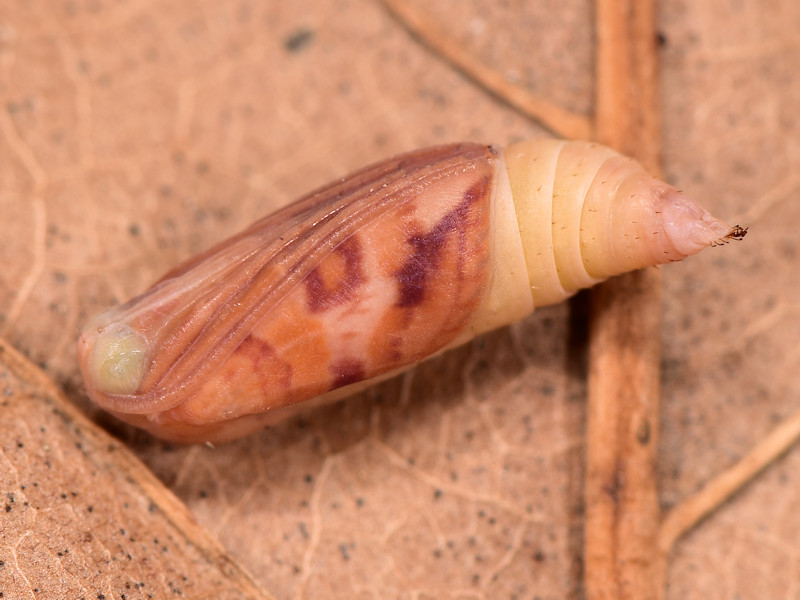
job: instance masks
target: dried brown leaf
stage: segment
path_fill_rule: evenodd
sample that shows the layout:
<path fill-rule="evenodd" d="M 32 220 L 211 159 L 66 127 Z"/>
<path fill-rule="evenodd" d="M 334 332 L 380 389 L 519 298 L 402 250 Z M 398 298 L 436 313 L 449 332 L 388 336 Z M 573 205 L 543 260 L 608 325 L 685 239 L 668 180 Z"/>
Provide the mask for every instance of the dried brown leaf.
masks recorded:
<path fill-rule="evenodd" d="M 75 367 L 74 338 L 89 314 L 138 292 L 175 262 L 221 239 L 278 205 L 370 161 L 413 147 L 459 139 L 505 143 L 542 132 L 425 49 L 376 2 L 299 2 L 103 2 L 16 3 L 3 13 L 0 35 L 0 332 L 46 370 L 90 414 Z M 358 398 L 220 449 L 170 447 L 100 419 L 126 440 L 210 532 L 277 597 L 449 598 L 581 598 L 582 479 L 585 411 L 581 321 L 558 306 L 480 340 Z M 800 157 L 798 7 L 796 2 L 689 3 L 667 0 L 660 3 L 664 161 L 667 177 L 721 215 L 751 226 L 747 242 L 710 251 L 688 263 L 665 269 L 659 482 L 663 509 L 679 504 L 736 461 L 800 406 L 798 265 L 796 179 Z M 670 565 L 667 598 L 795 598 L 798 577 L 798 451 L 794 449 L 676 545 Z M 587 1 L 548 3 L 416 2 L 470 54 L 534 94 L 582 114 L 591 114 L 594 23 Z"/>
<path fill-rule="evenodd" d="M 193 519 L 184 505 L 168 491 L 130 451 L 80 414 L 42 373 L 0 339 L 0 380 L 3 389 L 0 404 L 0 484 L 4 507 L 0 537 L 0 595 L 4 598 L 37 598 L 58 600 L 66 597 L 105 598 L 166 598 L 175 597 L 267 600 L 271 598 Z"/>

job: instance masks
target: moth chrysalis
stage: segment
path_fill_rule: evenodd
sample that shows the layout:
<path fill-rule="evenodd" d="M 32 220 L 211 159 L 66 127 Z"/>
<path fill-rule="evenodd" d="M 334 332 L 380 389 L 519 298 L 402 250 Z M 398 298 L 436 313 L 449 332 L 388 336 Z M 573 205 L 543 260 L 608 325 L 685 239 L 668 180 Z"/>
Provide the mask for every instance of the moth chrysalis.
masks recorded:
<path fill-rule="evenodd" d="M 79 336 L 79 359 L 89 395 L 95 402 L 124 420 L 165 438 L 185 442 L 220 441 L 239 437 L 291 414 L 294 408 L 342 397 L 484 332 L 526 317 L 536 307 L 561 301 L 578 290 L 625 271 L 682 259 L 706 247 L 743 237 L 746 230 L 725 225 L 677 190 L 649 176 L 637 162 L 596 144 L 545 139 L 514 144 L 507 148 L 467 143 L 418 150 L 372 165 L 318 190 L 253 224 L 243 232 L 174 268 L 143 294 L 94 318 Z"/>

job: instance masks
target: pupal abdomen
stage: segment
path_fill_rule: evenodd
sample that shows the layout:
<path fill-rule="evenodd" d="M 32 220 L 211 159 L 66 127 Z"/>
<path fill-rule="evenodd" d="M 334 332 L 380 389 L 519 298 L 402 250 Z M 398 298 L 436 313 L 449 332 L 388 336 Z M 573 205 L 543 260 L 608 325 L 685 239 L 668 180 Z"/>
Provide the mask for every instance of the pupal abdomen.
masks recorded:
<path fill-rule="evenodd" d="M 622 271 L 679 259 L 725 237 L 731 230 L 668 186 L 647 176 L 638 164 L 600 146 L 540 139 L 501 149 L 477 144 L 459 144 L 417 151 L 371 166 L 328 186 L 259 221 L 240 234 L 175 268 L 144 294 L 95 318 L 85 329 L 80 339 L 80 360 L 90 397 L 114 414 L 161 437 L 182 441 L 219 441 L 238 437 L 282 418 L 314 399 L 333 400 L 489 330 L 525 317 L 537 305 L 559 301 L 580 288 Z"/>

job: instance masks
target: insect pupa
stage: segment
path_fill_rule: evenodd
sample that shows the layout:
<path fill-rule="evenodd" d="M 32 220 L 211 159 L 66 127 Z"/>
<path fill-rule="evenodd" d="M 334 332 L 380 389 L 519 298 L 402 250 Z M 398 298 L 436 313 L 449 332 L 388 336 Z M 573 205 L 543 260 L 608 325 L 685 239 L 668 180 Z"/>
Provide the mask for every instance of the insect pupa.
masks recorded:
<path fill-rule="evenodd" d="M 727 226 L 680 192 L 647 174 L 639 163 L 597 144 L 541 139 L 500 147 L 468 143 L 418 150 L 369 166 L 310 194 L 249 226 L 246 230 L 172 269 L 143 294 L 92 319 L 79 338 L 79 360 L 90 398 L 115 415 L 160 437 L 183 442 L 222 441 L 242 436 L 293 413 L 295 408 L 343 397 L 482 333 L 528 316 L 535 307 L 561 301 L 578 290 L 625 271 L 678 260 L 727 239 L 740 239 L 747 230 Z"/>

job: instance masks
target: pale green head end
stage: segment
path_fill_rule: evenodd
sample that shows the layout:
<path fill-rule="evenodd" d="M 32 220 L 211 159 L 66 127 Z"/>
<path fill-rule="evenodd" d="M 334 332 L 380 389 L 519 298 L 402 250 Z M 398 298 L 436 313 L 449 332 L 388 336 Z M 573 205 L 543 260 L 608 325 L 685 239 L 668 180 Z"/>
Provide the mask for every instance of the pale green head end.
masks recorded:
<path fill-rule="evenodd" d="M 145 368 L 146 343 L 142 335 L 126 325 L 116 324 L 103 329 L 94 341 L 88 359 L 88 376 L 98 391 L 108 394 L 118 394 L 127 395 L 136 392 L 144 375 Z"/>

